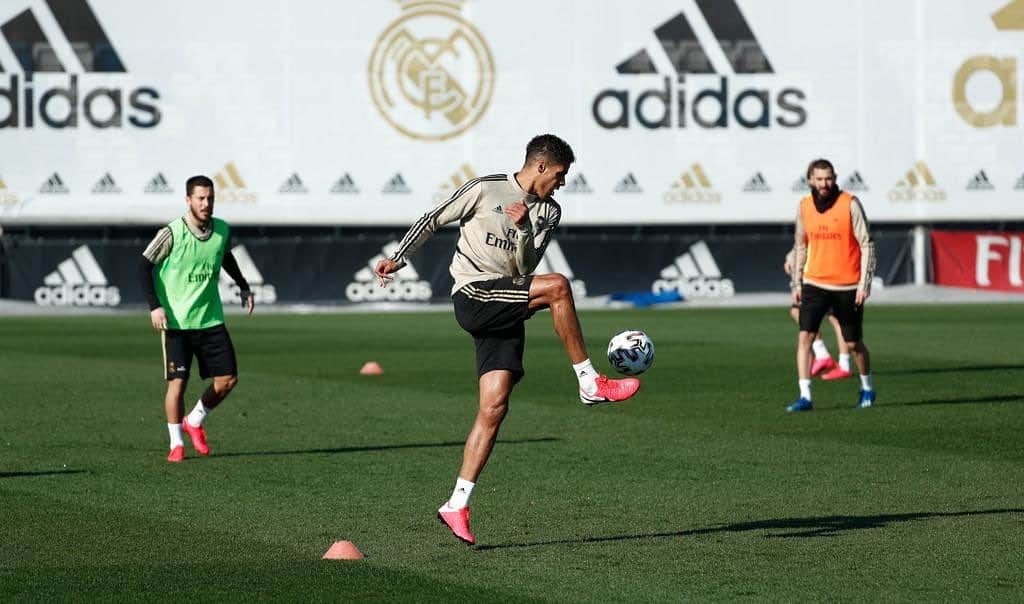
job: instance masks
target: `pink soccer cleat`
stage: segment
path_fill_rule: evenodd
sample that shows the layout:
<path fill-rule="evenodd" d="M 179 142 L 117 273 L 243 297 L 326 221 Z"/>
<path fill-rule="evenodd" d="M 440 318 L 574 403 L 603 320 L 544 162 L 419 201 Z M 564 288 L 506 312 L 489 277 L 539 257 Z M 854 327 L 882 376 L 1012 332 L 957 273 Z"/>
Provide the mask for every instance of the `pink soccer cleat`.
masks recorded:
<path fill-rule="evenodd" d="M 194 449 L 202 456 L 208 456 L 211 451 L 206 441 L 205 429 L 201 426 L 195 427 L 190 425 L 186 417 L 181 424 L 183 429 L 191 438 Z"/>
<path fill-rule="evenodd" d="M 173 448 L 168 455 L 167 461 L 173 463 L 182 463 L 185 457 L 184 445 L 178 445 Z"/>
<path fill-rule="evenodd" d="M 470 530 L 469 524 L 470 514 L 468 506 L 462 508 L 456 509 L 449 507 L 447 501 L 438 511 L 438 519 L 446 525 L 456 537 L 468 544 L 473 545 L 476 540 Z"/>
<path fill-rule="evenodd" d="M 847 378 L 852 376 L 852 372 L 845 370 L 838 366 L 837 366 L 827 373 L 820 377 L 824 380 L 838 380 Z"/>
<path fill-rule="evenodd" d="M 830 355 L 829 357 L 817 358 L 813 361 L 811 368 L 811 376 L 816 376 L 820 373 L 837 367 L 837 363 Z"/>
<path fill-rule="evenodd" d="M 581 402 L 588 406 L 600 403 L 623 401 L 633 396 L 640 389 L 640 381 L 635 378 L 612 379 L 600 374 L 595 380 L 597 388 L 594 394 L 588 394 L 581 390 L 579 392 Z"/>

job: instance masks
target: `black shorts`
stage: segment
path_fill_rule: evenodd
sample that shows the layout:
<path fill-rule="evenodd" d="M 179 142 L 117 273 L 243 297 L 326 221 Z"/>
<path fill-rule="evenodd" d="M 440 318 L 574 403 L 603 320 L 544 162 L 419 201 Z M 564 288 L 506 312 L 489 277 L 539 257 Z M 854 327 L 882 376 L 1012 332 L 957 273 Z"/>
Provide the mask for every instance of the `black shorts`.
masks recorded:
<path fill-rule="evenodd" d="M 843 290 L 839 291 L 823 289 L 809 284 L 803 284 L 802 289 L 799 319 L 800 330 L 817 333 L 820 329 L 820 325 L 827 313 L 831 312 L 839 322 L 843 337 L 846 342 L 859 342 L 863 337 L 863 305 L 855 305 L 856 290 Z"/>
<path fill-rule="evenodd" d="M 162 332 L 165 379 L 188 379 L 193 356 L 196 357 L 202 379 L 206 379 L 212 376 L 233 376 L 238 374 L 235 351 L 229 334 L 224 324 L 208 328 L 196 330 L 181 330 L 169 329 Z"/>
<path fill-rule="evenodd" d="M 525 321 L 533 314 L 529 309 L 529 291 L 533 276 L 520 277 L 505 277 L 490 281 L 470 283 L 454 293 L 453 300 L 456 319 L 462 328 L 473 336 L 475 342 L 478 377 L 492 370 L 508 370 L 514 374 L 514 379 L 517 383 L 524 375 L 523 360 L 525 341 Z"/>

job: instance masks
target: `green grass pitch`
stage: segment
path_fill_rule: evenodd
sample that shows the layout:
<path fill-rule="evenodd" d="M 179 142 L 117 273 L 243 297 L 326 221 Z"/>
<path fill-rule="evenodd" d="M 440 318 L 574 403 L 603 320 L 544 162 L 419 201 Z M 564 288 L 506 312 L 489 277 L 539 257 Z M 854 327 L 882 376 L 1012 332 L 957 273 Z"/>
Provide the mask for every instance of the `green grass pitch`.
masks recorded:
<path fill-rule="evenodd" d="M 644 328 L 657 345 L 657 359 L 637 397 L 622 405 L 586 409 L 577 401 L 575 380 L 546 312 L 529 321 L 525 381 L 516 389 L 499 442 L 471 500 L 477 548 L 462 545 L 434 520 L 435 511 L 452 489 L 477 401 L 472 344 L 449 313 L 229 316 L 241 368 L 239 387 L 207 421 L 213 456 L 167 464 L 159 342 L 144 316 L 0 319 L 0 600 L 5 601 L 551 601 L 1021 601 L 1024 597 L 1024 350 L 1020 341 L 1024 305 L 868 307 L 865 335 L 874 357 L 878 407 L 855 411 L 856 381 L 815 382 L 815 412 L 793 416 L 783 411 L 796 395 L 793 353 L 795 330 L 785 308 L 606 311 L 581 314 L 592 358 L 607 372 L 604 344 L 620 328 Z M 323 551 L 340 538 L 354 542 L 367 557 L 357 562 L 322 561 Z M 357 370 L 368 359 L 382 363 L 384 376 L 362 377 Z M 190 408 L 202 387 L 196 374 L 186 400 Z"/>

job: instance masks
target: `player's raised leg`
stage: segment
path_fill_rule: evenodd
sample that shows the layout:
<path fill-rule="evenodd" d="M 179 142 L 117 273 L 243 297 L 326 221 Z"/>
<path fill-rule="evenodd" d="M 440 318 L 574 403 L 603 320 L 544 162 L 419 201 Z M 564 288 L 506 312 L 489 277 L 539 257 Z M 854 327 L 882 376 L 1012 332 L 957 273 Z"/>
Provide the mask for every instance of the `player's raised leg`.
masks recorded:
<path fill-rule="evenodd" d="M 598 403 L 624 401 L 637 392 L 641 382 L 635 378 L 611 379 L 596 372 L 587 354 L 570 284 L 567 278 L 561 274 L 553 273 L 534 276 L 529 290 L 529 309 L 533 311 L 550 308 L 554 329 L 561 339 L 572 364 L 574 372 L 578 379 L 580 400 L 585 404 L 592 405 Z"/>
<path fill-rule="evenodd" d="M 455 487 L 449 499 L 438 509 L 438 516 L 450 529 L 455 536 L 469 544 L 473 544 L 475 539 L 470 529 L 468 501 L 477 480 L 492 452 L 500 426 L 508 411 L 508 401 L 516 379 L 513 372 L 504 370 L 488 371 L 479 378 L 479 409 L 464 448 L 463 461 Z"/>

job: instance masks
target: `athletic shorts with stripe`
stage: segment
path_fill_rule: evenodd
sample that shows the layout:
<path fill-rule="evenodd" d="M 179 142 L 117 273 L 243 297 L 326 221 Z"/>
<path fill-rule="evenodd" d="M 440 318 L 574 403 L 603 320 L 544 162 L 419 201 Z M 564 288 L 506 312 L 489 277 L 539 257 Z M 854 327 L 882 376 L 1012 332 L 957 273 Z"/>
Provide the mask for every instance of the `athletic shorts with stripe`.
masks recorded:
<path fill-rule="evenodd" d="M 237 362 L 234 347 L 225 325 L 221 324 L 207 329 L 185 330 L 168 329 L 162 333 L 164 353 L 164 365 L 165 379 L 170 380 L 189 377 L 193 357 L 197 359 L 201 378 L 206 379 L 213 376 L 221 376 L 238 375 Z"/>
<path fill-rule="evenodd" d="M 838 319 L 843 337 L 846 342 L 856 342 L 861 340 L 863 336 L 863 307 L 855 304 L 856 290 L 830 290 L 803 283 L 799 316 L 800 330 L 817 333 L 820 329 L 820 325 L 825 316 L 830 313 Z"/>
<path fill-rule="evenodd" d="M 514 379 L 517 383 L 524 375 L 523 360 L 525 341 L 525 321 L 533 315 L 529 309 L 529 291 L 533 276 L 520 277 L 503 277 L 495 280 L 469 283 L 454 294 L 453 299 L 456 320 L 462 328 L 473 336 L 475 344 L 478 376 L 494 370 L 508 370 L 514 374 Z"/>

